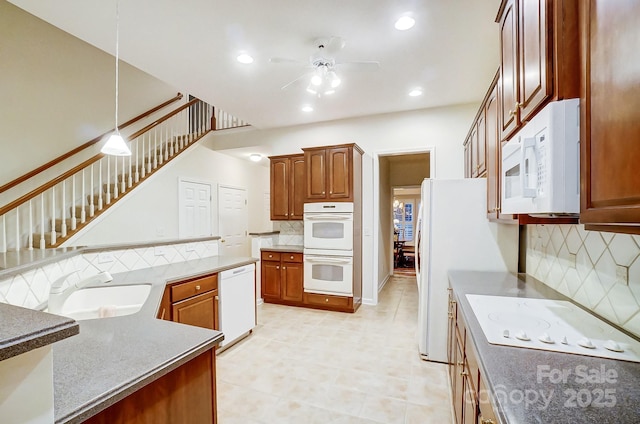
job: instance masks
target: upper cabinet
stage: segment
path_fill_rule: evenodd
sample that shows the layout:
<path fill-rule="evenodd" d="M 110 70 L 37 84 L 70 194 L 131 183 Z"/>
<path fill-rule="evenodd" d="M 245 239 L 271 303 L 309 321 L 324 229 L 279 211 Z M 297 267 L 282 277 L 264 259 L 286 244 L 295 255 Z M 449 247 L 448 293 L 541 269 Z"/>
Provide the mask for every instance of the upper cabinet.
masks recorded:
<path fill-rule="evenodd" d="M 585 0 L 581 5 L 580 28 L 582 57 L 581 114 L 581 222 L 587 224 L 603 224 L 599 229 L 640 233 L 640 173 L 637 168 L 640 163 L 640 74 L 640 41 L 638 27 L 640 20 L 640 1 Z M 626 228 L 611 228 L 604 225 L 621 224 Z"/>
<path fill-rule="evenodd" d="M 305 176 L 305 164 L 303 155 L 289 155 L 285 156 L 276 156 L 270 157 L 270 172 L 271 202 L 270 206 L 271 220 L 303 220 L 303 215 Z"/>
<path fill-rule="evenodd" d="M 578 0 L 502 0 L 496 21 L 500 26 L 501 63 L 498 94 L 499 98 L 498 107 L 500 120 L 501 140 L 507 139 L 536 113 L 549 101 L 579 97 L 579 75 L 575 71 L 579 65 L 578 32 Z"/>
<path fill-rule="evenodd" d="M 341 201 L 350 202 L 354 201 L 354 172 L 361 170 L 354 170 L 354 164 L 361 164 L 362 150 L 355 144 L 344 145 L 303 148 L 306 173 L 306 202 L 316 202 Z"/>

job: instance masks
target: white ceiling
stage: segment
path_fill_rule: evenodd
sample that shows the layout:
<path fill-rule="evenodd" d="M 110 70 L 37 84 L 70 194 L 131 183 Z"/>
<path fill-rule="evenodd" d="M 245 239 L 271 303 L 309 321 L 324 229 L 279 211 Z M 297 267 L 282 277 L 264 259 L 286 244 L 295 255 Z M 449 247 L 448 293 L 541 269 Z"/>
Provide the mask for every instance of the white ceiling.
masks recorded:
<path fill-rule="evenodd" d="M 481 101 L 498 66 L 498 28 L 494 21 L 500 0 L 292 0 L 120 0 L 120 55 L 121 59 L 160 79 L 233 114 L 259 128 L 271 128 L 376 114 Z M 15 5 L 111 54 L 115 54 L 115 0 L 9 0 Z M 276 56 L 307 61 L 315 49 L 315 39 L 329 36 L 341 36 L 347 44 L 336 56 L 336 61 L 379 61 L 380 67 L 378 71 L 366 72 L 337 68 L 343 83 L 333 95 L 317 98 L 305 91 L 306 84 L 296 84 L 285 90 L 280 87 L 309 70 L 300 64 L 271 64 L 268 58 Z M 406 32 L 393 29 L 396 18 L 408 11 L 416 18 L 416 26 Z M 242 50 L 249 53 L 256 59 L 252 65 L 239 64 L 235 59 Z M 423 87 L 424 95 L 410 98 L 407 92 L 415 86 Z M 309 114 L 301 111 L 302 104 L 310 104 L 316 109 Z"/>

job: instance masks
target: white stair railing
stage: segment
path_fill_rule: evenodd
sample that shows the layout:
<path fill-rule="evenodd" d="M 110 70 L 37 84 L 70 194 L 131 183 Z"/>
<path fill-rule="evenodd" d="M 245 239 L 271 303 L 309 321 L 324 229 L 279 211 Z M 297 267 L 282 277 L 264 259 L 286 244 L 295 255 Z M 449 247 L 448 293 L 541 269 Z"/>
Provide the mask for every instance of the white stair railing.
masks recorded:
<path fill-rule="evenodd" d="M 99 154 L 87 160 L 47 183 L 14 201 L 0 208 L 0 253 L 13 250 L 55 247 L 62 243 L 158 169 L 211 130 L 247 126 L 248 124 L 199 100 L 194 99 L 130 136 L 132 156 L 125 158 L 113 158 Z M 216 127 L 211 128 L 214 116 Z M 39 211 L 37 217 L 34 211 Z"/>

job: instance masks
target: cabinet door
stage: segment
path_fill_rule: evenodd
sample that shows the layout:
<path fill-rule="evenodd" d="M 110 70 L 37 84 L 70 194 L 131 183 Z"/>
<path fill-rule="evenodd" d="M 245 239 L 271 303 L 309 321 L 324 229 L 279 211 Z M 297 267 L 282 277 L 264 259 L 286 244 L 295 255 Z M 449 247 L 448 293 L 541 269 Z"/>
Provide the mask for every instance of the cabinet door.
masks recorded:
<path fill-rule="evenodd" d="M 486 142 L 486 121 L 485 112 L 486 111 L 482 110 L 478 118 L 476 126 L 476 172 L 477 176 L 483 176 L 486 172 L 486 149 L 487 151 Z"/>
<path fill-rule="evenodd" d="M 501 139 L 507 138 L 510 134 L 514 132 L 518 125 L 518 73 L 517 50 L 517 7 L 516 0 L 509 0 L 507 2 L 500 21 L 501 68 L 501 75 L 499 81 L 499 92 L 500 100 L 499 105 L 501 121 Z"/>
<path fill-rule="evenodd" d="M 640 161 L 640 69 L 640 39 L 638 35 L 638 23 L 640 19 L 640 2 L 634 1 L 615 2 L 604 0 L 585 0 L 580 10 L 581 16 L 582 63 L 583 81 L 581 89 L 581 208 L 580 221 L 587 224 L 640 223 L 640 173 L 637 168 Z M 627 228 L 628 232 L 640 233 L 640 228 Z"/>
<path fill-rule="evenodd" d="M 499 164 L 501 159 L 500 148 L 498 110 L 497 91 L 497 87 L 495 84 L 485 104 L 486 142 L 487 149 L 486 154 L 487 160 L 486 164 L 487 176 L 487 218 L 496 220 L 498 211 L 500 199 L 500 188 L 499 184 L 500 178 L 500 168 Z"/>
<path fill-rule="evenodd" d="M 289 187 L 290 183 L 289 168 L 289 158 L 278 158 L 276 159 L 271 159 L 270 172 L 270 189 L 271 193 L 270 210 L 271 220 L 285 220 L 289 219 Z"/>
<path fill-rule="evenodd" d="M 455 361 L 454 366 L 454 379 L 452 389 L 452 397 L 454 406 L 455 422 L 457 423 L 461 423 L 463 419 L 463 392 L 464 388 L 463 384 L 464 358 L 462 345 L 460 339 L 456 337 Z"/>
<path fill-rule="evenodd" d="M 464 178 L 472 178 L 472 152 L 471 139 L 470 137 L 465 141 L 464 148 Z"/>
<path fill-rule="evenodd" d="M 552 94 L 553 85 L 550 79 L 552 74 L 549 69 L 551 62 L 547 42 L 550 36 L 547 31 L 549 27 L 546 6 L 549 0 L 519 0 L 518 16 L 519 20 L 518 27 L 518 44 L 519 48 L 518 57 L 518 70 L 519 86 L 518 97 L 520 121 L 524 122 L 530 119 L 537 110 Z"/>
<path fill-rule="evenodd" d="M 306 173 L 306 199 L 311 199 L 322 200 L 326 198 L 327 187 L 326 166 L 326 152 L 323 148 L 322 150 L 310 150 L 305 152 L 304 158 Z"/>
<path fill-rule="evenodd" d="M 476 395 L 473 387 L 470 383 L 468 378 L 464 378 L 464 382 L 463 405 L 463 424 L 477 424 L 478 412 L 478 408 L 477 404 Z"/>
<path fill-rule="evenodd" d="M 215 298 L 218 291 L 211 291 L 180 302 L 174 303 L 172 307 L 172 313 L 173 321 L 189 325 L 197 326 L 214 330 L 216 318 Z"/>
<path fill-rule="evenodd" d="M 262 261 L 261 272 L 261 277 L 262 297 L 266 300 L 270 298 L 273 299 L 280 299 L 281 281 L 280 261 Z"/>
<path fill-rule="evenodd" d="M 471 176 L 474 178 L 478 177 L 478 168 L 479 170 L 478 161 L 478 156 L 477 152 L 478 148 L 478 135 L 477 126 L 475 122 L 471 130 L 470 139 L 470 146 L 471 152 L 470 150 L 471 160 Z"/>
<path fill-rule="evenodd" d="M 350 148 L 344 147 L 328 149 L 327 153 L 328 167 L 328 188 L 329 190 L 328 199 L 349 199 L 351 196 L 351 190 L 352 170 L 350 156 Z"/>
<path fill-rule="evenodd" d="M 283 300 L 302 302 L 303 298 L 303 263 L 283 262 L 282 265 L 282 277 L 281 284 L 282 282 L 281 295 Z"/>
<path fill-rule="evenodd" d="M 303 220 L 305 193 L 305 166 L 304 155 L 299 156 L 295 156 L 290 159 L 290 171 L 291 179 L 289 189 L 289 220 Z"/>

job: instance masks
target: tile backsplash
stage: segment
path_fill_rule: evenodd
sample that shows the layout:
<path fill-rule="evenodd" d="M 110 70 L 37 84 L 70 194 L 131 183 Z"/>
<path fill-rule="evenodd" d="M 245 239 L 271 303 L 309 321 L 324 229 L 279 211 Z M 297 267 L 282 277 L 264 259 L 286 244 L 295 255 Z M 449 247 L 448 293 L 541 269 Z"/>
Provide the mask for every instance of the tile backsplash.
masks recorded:
<path fill-rule="evenodd" d="M 640 236 L 590 231 L 586 231 L 583 225 L 527 225 L 526 272 L 530 275 L 612 322 L 640 337 Z"/>
<path fill-rule="evenodd" d="M 303 246 L 303 238 L 304 228 L 303 221 L 279 221 L 279 229 L 280 233 L 278 239 L 278 245 L 290 245 Z"/>
<path fill-rule="evenodd" d="M 119 250 L 110 250 L 102 252 L 82 253 L 37 267 L 17 275 L 5 278 L 0 277 L 0 302 L 31 308 L 35 308 L 44 303 L 48 298 L 50 287 L 60 277 L 78 271 L 81 277 L 86 277 L 94 275 L 102 271 L 107 271 L 113 274 L 196 259 L 204 258 L 218 255 L 218 241 L 208 240 L 194 242 L 170 244 L 137 248 L 127 248 Z"/>

